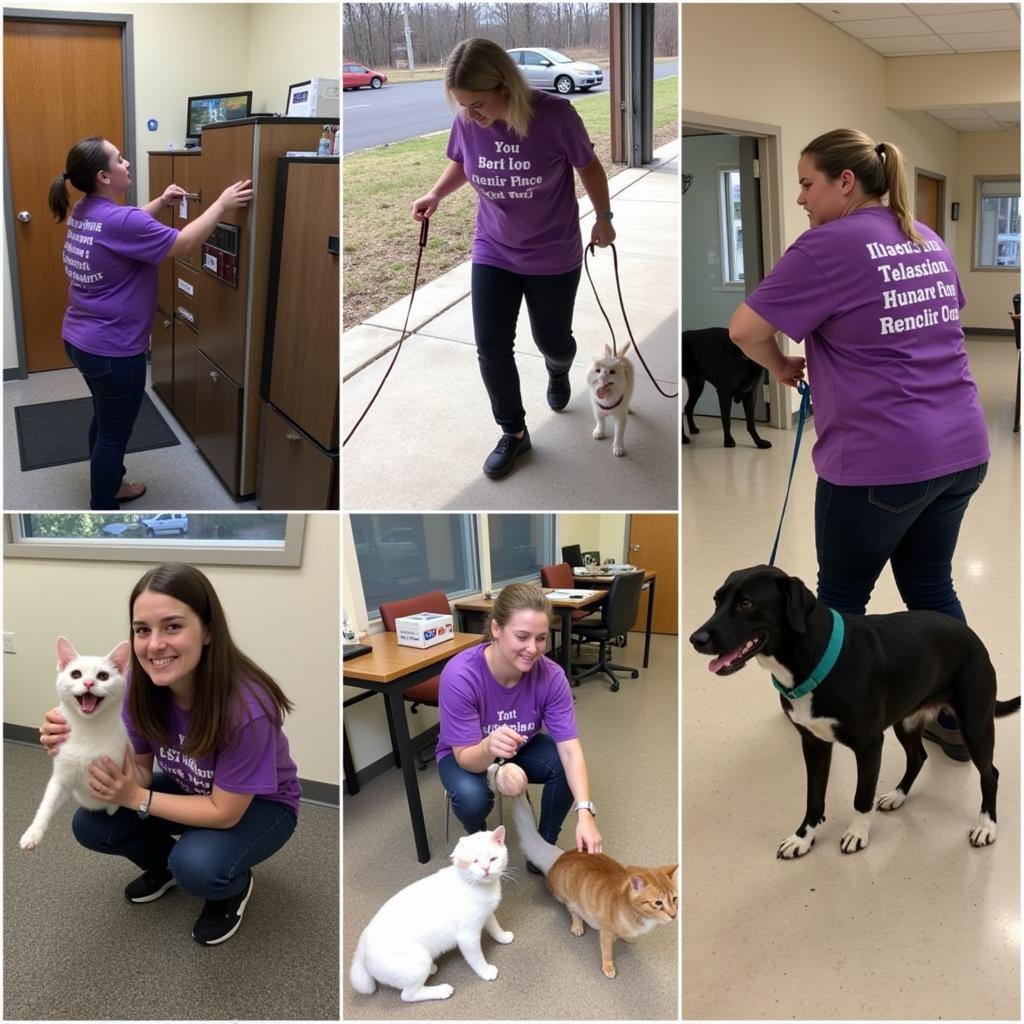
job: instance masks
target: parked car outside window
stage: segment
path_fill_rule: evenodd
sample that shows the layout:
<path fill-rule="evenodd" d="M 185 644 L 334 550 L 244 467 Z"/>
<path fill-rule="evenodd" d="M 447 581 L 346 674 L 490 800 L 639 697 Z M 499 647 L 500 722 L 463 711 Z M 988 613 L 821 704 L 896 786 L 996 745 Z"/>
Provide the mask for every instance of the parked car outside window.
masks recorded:
<path fill-rule="evenodd" d="M 516 48 L 507 51 L 522 73 L 530 86 L 537 89 L 554 90 L 564 95 L 577 90 L 584 92 L 603 83 L 603 70 L 594 64 L 578 61 L 560 52 L 548 48 L 537 47 L 533 48 Z"/>
<path fill-rule="evenodd" d="M 388 80 L 387 76 L 382 72 L 368 68 L 360 64 L 349 63 L 343 65 L 342 74 L 342 84 L 343 90 L 352 90 L 367 86 L 373 89 L 380 89 Z"/>

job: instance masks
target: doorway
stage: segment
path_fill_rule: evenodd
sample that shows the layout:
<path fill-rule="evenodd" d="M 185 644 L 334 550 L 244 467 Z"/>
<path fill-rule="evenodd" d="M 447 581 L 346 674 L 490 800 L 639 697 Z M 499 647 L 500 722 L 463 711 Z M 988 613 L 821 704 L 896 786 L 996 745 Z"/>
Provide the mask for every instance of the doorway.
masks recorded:
<path fill-rule="evenodd" d="M 938 234 L 940 238 L 945 239 L 944 211 L 945 207 L 945 188 L 946 180 L 944 176 L 917 168 L 915 176 L 915 219 L 929 227 Z"/>
<path fill-rule="evenodd" d="M 678 631 L 678 517 L 675 513 L 663 514 L 634 514 L 630 516 L 628 544 L 628 561 L 645 570 L 657 572 L 656 583 L 656 597 L 652 622 L 652 633 L 676 635 Z M 650 590 L 646 589 L 642 592 L 640 608 L 633 630 L 645 630 Z"/>
<path fill-rule="evenodd" d="M 54 177 L 64 168 L 67 152 L 75 141 L 92 136 L 108 137 L 134 164 L 134 138 L 131 93 L 131 16 L 71 15 L 4 12 L 4 96 L 7 245 L 12 268 L 14 316 L 17 331 L 18 377 L 25 378 L 28 373 L 70 367 L 60 338 L 68 282 L 61 263 L 67 223 L 55 223 L 45 200 Z M 72 204 L 80 195 L 71 189 Z M 127 200 L 134 201 L 134 187 Z"/>

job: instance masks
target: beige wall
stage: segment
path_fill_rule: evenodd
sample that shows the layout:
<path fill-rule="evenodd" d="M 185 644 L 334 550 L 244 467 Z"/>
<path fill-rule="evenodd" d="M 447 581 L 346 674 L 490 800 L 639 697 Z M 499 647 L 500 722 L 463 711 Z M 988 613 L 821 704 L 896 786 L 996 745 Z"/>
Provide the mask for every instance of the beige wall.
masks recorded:
<path fill-rule="evenodd" d="M 336 515 L 307 515 L 301 567 L 295 568 L 199 566 L 211 579 L 223 604 L 235 643 L 274 677 L 297 707 L 284 726 L 301 777 L 335 785 L 339 784 L 338 631 L 338 527 Z M 4 562 L 4 631 L 15 633 L 17 654 L 4 654 L 4 722 L 36 728 L 45 710 L 55 705 L 54 674 L 56 636 L 66 634 L 81 652 L 106 653 L 127 635 L 127 599 L 135 583 L 149 565 L 138 563 L 7 558 Z"/>
<path fill-rule="evenodd" d="M 314 76 L 335 77 L 339 76 L 340 20 L 339 4 L 227 4 L 205 3 L 168 4 L 89 2 L 73 5 L 76 13 L 126 13 L 133 17 L 136 133 L 134 178 L 140 204 L 149 198 L 147 151 L 183 146 L 187 97 L 238 89 L 253 90 L 253 111 L 284 113 L 289 84 Z M 17 356 L 10 299 L 4 298 L 4 368 L 16 367 Z M 14 0 L 6 8 L 69 9 L 67 3 Z M 5 239 L 5 293 L 9 293 L 10 281 Z M 153 117 L 160 125 L 156 132 L 147 131 L 146 124 Z M 310 149 L 315 149 L 320 132 L 311 130 Z"/>

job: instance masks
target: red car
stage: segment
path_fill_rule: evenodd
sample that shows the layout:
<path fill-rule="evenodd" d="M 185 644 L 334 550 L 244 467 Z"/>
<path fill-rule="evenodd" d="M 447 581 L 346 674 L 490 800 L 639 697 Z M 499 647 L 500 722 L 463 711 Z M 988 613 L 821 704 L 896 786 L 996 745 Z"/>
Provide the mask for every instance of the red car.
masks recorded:
<path fill-rule="evenodd" d="M 379 89 L 387 81 L 387 77 L 384 73 L 370 69 L 360 64 L 350 63 L 343 65 L 342 84 L 343 90 L 357 89 L 367 85 L 373 89 Z"/>

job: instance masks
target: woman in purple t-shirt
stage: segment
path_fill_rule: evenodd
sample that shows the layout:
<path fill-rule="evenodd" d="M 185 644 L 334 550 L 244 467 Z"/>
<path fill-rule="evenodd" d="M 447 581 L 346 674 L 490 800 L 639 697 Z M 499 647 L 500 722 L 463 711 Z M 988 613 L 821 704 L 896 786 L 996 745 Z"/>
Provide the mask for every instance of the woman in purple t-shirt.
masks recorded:
<path fill-rule="evenodd" d="M 571 325 L 583 258 L 574 173 L 578 174 L 596 213 L 590 243 L 604 248 L 615 239 L 607 178 L 579 116 L 568 101 L 530 89 L 511 57 L 496 43 L 479 38 L 462 41 L 449 56 L 444 83 L 449 100 L 462 108 L 452 127 L 447 150 L 449 163 L 431 190 L 412 204 L 413 217 L 421 221 L 432 217 L 441 200 L 469 182 L 479 196 L 472 254 L 471 295 L 475 338 L 481 373 L 502 437 L 483 465 L 484 474 L 496 479 L 510 473 L 518 456 L 531 448 L 514 354 L 515 327 L 524 297 L 534 340 L 544 357 L 549 377 L 546 401 L 555 412 L 566 408 L 571 394 L 569 372 L 577 350 Z"/>
<path fill-rule="evenodd" d="M 90 767 L 93 795 L 120 807 L 114 815 L 78 808 L 72 821 L 75 838 L 88 849 L 128 858 L 145 872 L 124 889 L 128 901 L 139 904 L 155 901 L 176 884 L 206 902 L 191 935 L 203 945 L 218 945 L 236 932 L 253 889 L 252 867 L 281 849 L 295 830 L 301 788 L 281 722 L 293 706 L 274 680 L 234 646 L 220 601 L 206 576 L 191 566 L 169 563 L 147 572 L 134 587 L 129 604 L 133 641 L 131 677 L 122 713 L 135 757 L 119 765 L 107 758 Z M 52 755 L 71 729 L 56 708 L 45 716 L 39 737 Z"/>
<path fill-rule="evenodd" d="M 552 610 L 541 588 L 530 584 L 510 584 L 499 593 L 485 630 L 491 641 L 457 655 L 442 669 L 439 693 L 440 730 L 436 753 L 440 780 L 452 799 L 452 808 L 468 835 L 483 829 L 494 798 L 486 773 L 497 762 L 508 761 L 521 767 L 529 782 L 544 784 L 538 830 L 547 842 L 556 843 L 564 818 L 573 805 L 577 811 L 575 834 L 576 849 L 599 854 L 602 840 L 596 825 L 596 809 L 590 798 L 589 776 L 576 723 L 568 680 L 562 668 L 544 655 Z"/>
<path fill-rule="evenodd" d="M 173 205 L 186 193 L 179 185 L 170 184 L 161 196 L 140 209 L 118 204 L 131 186 L 130 164 L 110 141 L 92 137 L 76 143 L 68 153 L 64 170 L 51 184 L 47 202 L 58 223 L 68 217 L 68 230 L 63 253 L 64 268 L 69 280 L 68 306 L 61 329 L 67 356 L 82 374 L 93 398 L 94 413 L 89 432 L 91 510 L 114 510 L 146 493 L 144 484 L 124 482 L 123 456 L 143 399 L 151 322 L 156 307 L 159 265 L 163 260 L 194 250 L 206 239 L 225 212 L 246 205 L 252 196 L 251 181 L 240 181 L 230 186 L 198 217 L 179 232 L 153 219 L 161 207 Z M 85 194 L 68 216 L 70 203 L 66 182 Z"/>
<path fill-rule="evenodd" d="M 776 330 L 806 342 L 807 366 L 813 388 L 817 440 L 813 455 L 818 477 L 815 512 L 819 596 L 830 608 L 863 615 L 876 580 L 888 561 L 906 608 L 936 610 L 966 620 L 952 581 L 952 561 L 960 527 L 970 499 L 985 478 L 989 456 L 987 427 L 967 361 L 960 318 L 964 300 L 954 261 L 939 235 L 911 218 L 903 157 L 892 143 L 876 144 L 862 132 L 843 128 L 815 138 L 801 153 L 798 203 L 807 211 L 810 226 L 733 315 L 729 328 L 734 343 L 781 382 L 794 386 L 803 375 L 804 358 L 783 355 L 774 338 Z M 949 756 L 968 759 L 952 718 L 942 717 L 924 733 L 942 744 Z"/>

